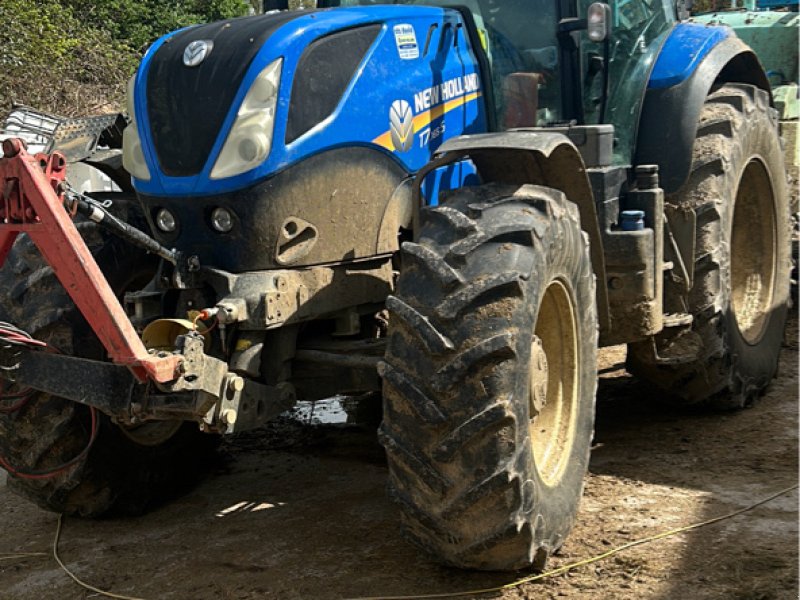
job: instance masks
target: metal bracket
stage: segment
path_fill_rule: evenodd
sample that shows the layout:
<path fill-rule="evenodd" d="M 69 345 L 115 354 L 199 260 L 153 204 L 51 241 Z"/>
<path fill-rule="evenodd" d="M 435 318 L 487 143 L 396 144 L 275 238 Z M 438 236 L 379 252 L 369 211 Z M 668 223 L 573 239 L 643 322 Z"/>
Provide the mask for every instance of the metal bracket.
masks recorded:
<path fill-rule="evenodd" d="M 664 208 L 665 220 L 665 231 L 669 242 L 664 249 L 679 272 L 679 276 L 683 281 L 683 290 L 687 295 L 693 286 L 695 248 L 696 240 L 696 212 L 689 208 L 681 208 L 666 204 Z"/>
<path fill-rule="evenodd" d="M 294 386 L 287 382 L 282 382 L 274 386 L 266 385 L 229 373 L 219 401 L 206 416 L 205 421 L 210 425 L 218 424 L 224 427 L 223 433 L 232 433 L 254 428 L 268 421 L 293 407 L 297 401 Z"/>
<path fill-rule="evenodd" d="M 96 408 L 109 415 L 126 415 L 131 401 L 138 392 L 144 391 L 144 386 L 138 386 L 135 378 L 127 368 L 109 363 L 38 351 L 25 351 L 20 355 L 18 367 L 14 372 L 15 381 L 21 386 L 28 387 Z"/>

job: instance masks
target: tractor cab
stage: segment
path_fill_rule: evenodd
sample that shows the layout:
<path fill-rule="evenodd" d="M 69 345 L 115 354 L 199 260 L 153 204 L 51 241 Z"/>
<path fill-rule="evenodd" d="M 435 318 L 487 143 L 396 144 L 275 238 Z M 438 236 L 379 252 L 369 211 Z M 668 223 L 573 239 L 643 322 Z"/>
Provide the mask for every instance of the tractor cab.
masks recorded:
<path fill-rule="evenodd" d="M 486 80 L 492 83 L 486 100 L 492 104 L 493 116 L 497 129 L 561 122 L 569 117 L 569 112 L 564 110 L 563 101 L 565 94 L 558 37 L 560 11 L 557 3 L 544 3 L 537 7 L 523 0 L 502 3 L 494 0 L 440 0 L 372 2 L 368 0 L 321 0 L 320 7 L 339 7 L 371 6 L 377 4 L 393 4 L 424 5 L 451 8 L 460 12 L 473 50 Z"/>
<path fill-rule="evenodd" d="M 448 7 L 461 12 L 472 47 L 490 89 L 485 96 L 494 130 L 504 130 L 523 127 L 546 127 L 573 124 L 611 124 L 615 125 L 614 163 L 630 165 L 635 141 L 634 137 L 649 75 L 659 50 L 677 19 L 674 3 L 669 0 L 649 4 L 632 0 L 612 0 L 609 4 L 587 0 L 533 3 L 522 0 L 503 2 L 496 0 L 423 0 L 374 2 L 370 0 L 321 0 L 320 7 L 371 6 L 377 4 L 403 4 Z"/>

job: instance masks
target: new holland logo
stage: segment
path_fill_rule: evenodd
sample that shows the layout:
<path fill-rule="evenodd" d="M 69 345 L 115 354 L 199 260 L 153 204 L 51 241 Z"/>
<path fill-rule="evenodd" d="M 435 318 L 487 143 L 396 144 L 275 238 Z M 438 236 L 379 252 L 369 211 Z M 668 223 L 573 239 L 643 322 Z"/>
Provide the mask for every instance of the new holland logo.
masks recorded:
<path fill-rule="evenodd" d="M 405 152 L 411 149 L 414 140 L 413 129 L 413 113 L 409 104 L 404 100 L 397 100 L 392 103 L 389 113 L 391 139 L 395 149 L 401 152 Z"/>
<path fill-rule="evenodd" d="M 186 67 L 194 67 L 200 65 L 207 57 L 211 52 L 213 48 L 213 42 L 209 40 L 196 40 L 187 45 L 183 54 L 183 62 Z"/>

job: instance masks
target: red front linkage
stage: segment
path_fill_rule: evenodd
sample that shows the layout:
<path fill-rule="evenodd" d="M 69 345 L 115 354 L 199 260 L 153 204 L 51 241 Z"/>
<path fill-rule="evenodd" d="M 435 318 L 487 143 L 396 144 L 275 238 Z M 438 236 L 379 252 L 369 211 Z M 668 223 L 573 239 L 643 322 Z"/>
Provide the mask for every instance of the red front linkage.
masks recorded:
<path fill-rule="evenodd" d="M 161 358 L 149 354 L 74 224 L 63 203 L 63 184 L 66 172 L 66 162 L 62 154 L 30 156 L 20 139 L 8 139 L 3 142 L 4 157 L 0 159 L 0 267 L 3 264 L 18 234 L 27 233 L 104 346 L 113 362 L 129 367 L 140 382 L 150 379 L 160 382 L 175 380 L 182 357 L 173 355 Z"/>

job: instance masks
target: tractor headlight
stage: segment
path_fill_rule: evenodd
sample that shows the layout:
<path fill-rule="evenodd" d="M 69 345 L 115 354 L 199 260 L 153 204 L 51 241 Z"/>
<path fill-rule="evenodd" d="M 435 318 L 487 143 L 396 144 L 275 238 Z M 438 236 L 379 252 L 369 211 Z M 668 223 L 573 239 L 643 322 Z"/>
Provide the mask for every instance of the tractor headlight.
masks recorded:
<path fill-rule="evenodd" d="M 252 169 L 262 163 L 267 157 L 271 148 L 277 100 L 282 64 L 282 59 L 277 59 L 264 69 L 256 78 L 246 95 L 238 112 L 235 120 L 210 175 L 211 179 L 219 179 L 234 176 Z"/>
<path fill-rule="evenodd" d="M 227 233 L 232 230 L 234 223 L 232 214 L 225 208 L 219 207 L 214 209 L 211 215 L 211 222 L 214 229 L 221 233 Z"/>
<path fill-rule="evenodd" d="M 135 178 L 146 181 L 150 180 L 150 173 L 145 161 L 135 116 L 134 104 L 135 82 L 135 74 L 129 81 L 127 87 L 126 106 L 130 121 L 123 131 L 123 167 Z"/>
<path fill-rule="evenodd" d="M 177 221 L 174 215 L 169 210 L 162 208 L 157 212 L 155 221 L 158 228 L 165 233 L 172 233 L 176 231 L 177 227 Z"/>

